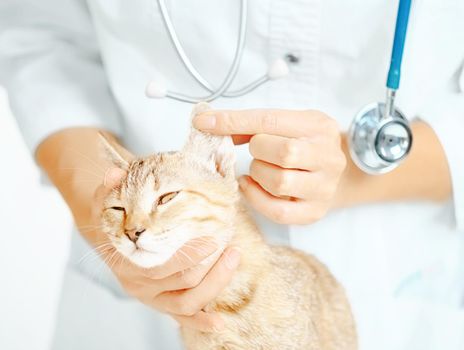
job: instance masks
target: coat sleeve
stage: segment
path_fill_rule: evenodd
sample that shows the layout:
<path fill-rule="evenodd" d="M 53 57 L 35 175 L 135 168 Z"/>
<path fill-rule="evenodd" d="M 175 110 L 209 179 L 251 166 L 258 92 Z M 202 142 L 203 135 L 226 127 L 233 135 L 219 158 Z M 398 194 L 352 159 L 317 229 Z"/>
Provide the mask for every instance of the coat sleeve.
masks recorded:
<path fill-rule="evenodd" d="M 432 127 L 441 143 L 446 155 L 450 171 L 452 184 L 455 219 L 458 230 L 464 231 L 464 91 L 461 93 L 438 93 L 434 96 L 432 101 L 427 105 L 427 112 L 424 112 L 421 117 L 425 121 Z"/>
<path fill-rule="evenodd" d="M 458 230 L 464 231 L 464 19 L 464 2 L 454 2 L 452 6 L 436 0 L 430 8 L 425 7 L 421 14 L 420 27 L 417 33 L 422 45 L 412 46 L 412 49 L 418 49 L 417 55 L 411 63 L 410 67 L 426 64 L 425 69 L 421 73 L 414 77 L 414 81 L 416 94 L 421 96 L 421 104 L 420 111 L 418 116 L 432 127 L 440 141 L 446 154 L 452 181 L 455 219 Z"/>
<path fill-rule="evenodd" d="M 85 126 L 102 128 L 119 134 L 121 121 L 118 109 L 108 86 L 98 47 L 90 14 L 84 0 L 1 0 L 0 5 L 0 83 L 6 87 L 9 98 L 10 106 L 28 146 L 32 152 L 48 135 L 65 128 L 80 126 Z"/>

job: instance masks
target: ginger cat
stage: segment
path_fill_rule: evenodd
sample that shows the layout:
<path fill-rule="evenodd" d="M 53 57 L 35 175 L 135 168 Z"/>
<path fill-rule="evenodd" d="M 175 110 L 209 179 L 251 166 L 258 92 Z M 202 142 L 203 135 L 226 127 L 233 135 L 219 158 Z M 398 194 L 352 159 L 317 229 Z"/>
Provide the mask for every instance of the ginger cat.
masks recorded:
<path fill-rule="evenodd" d="M 259 230 L 248 213 L 241 199 L 234 173 L 234 149 L 230 137 L 214 136 L 192 129 L 189 139 L 182 151 L 176 152 L 158 153 L 148 157 L 126 160 L 116 145 L 112 146 L 107 140 L 103 140 L 106 151 L 116 165 L 127 170 L 129 174 L 120 187 L 116 189 L 106 198 L 105 207 L 114 210 L 104 210 L 102 219 L 104 230 L 108 234 L 117 250 L 135 264 L 145 268 L 163 264 L 187 241 L 197 237 L 213 236 L 221 247 L 234 246 L 241 248 L 241 262 L 229 286 L 204 309 L 218 311 L 225 321 L 226 329 L 218 333 L 204 333 L 182 327 L 181 332 L 187 350 L 256 350 L 260 349 L 291 350 L 357 350 L 356 331 L 349 304 L 341 287 L 323 264 L 314 257 L 292 248 L 281 246 L 271 246 L 265 243 Z M 136 244 L 125 235 L 129 227 L 138 229 Z M 194 107 L 193 115 L 209 108 L 205 102 Z"/>

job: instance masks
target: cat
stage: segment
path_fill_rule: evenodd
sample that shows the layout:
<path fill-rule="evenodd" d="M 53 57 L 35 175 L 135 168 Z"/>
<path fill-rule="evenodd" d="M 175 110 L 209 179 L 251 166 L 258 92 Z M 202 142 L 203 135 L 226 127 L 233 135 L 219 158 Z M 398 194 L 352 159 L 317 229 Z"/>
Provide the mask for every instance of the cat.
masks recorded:
<path fill-rule="evenodd" d="M 203 310 L 219 312 L 225 322 L 225 330 L 215 333 L 206 333 L 181 327 L 181 335 L 187 350 L 256 350 L 260 349 L 293 350 L 357 350 L 357 339 L 354 320 L 344 291 L 325 266 L 314 257 L 301 251 L 284 246 L 273 246 L 266 244 L 241 198 L 234 172 L 235 161 L 233 144 L 230 137 L 215 136 L 192 129 L 188 140 L 182 151 L 161 153 L 142 158 L 127 159 L 117 145 L 112 145 L 107 139 L 102 142 L 111 161 L 128 172 L 127 179 L 105 199 L 105 207 L 114 209 L 103 211 L 102 224 L 117 250 L 136 265 L 147 268 L 163 264 L 187 241 L 196 237 L 213 236 L 221 247 L 231 246 L 238 247 L 241 252 L 241 261 L 230 284 Z M 193 115 L 209 109 L 208 104 L 202 103 L 194 106 Z M 128 228 L 138 236 L 137 245 L 140 249 L 126 236 Z"/>

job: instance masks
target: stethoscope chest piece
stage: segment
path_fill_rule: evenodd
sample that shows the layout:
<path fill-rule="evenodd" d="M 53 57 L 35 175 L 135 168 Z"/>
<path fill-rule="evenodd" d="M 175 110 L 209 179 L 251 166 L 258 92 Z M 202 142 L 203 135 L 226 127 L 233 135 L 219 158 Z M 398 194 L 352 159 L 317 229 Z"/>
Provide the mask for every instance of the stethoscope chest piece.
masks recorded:
<path fill-rule="evenodd" d="M 369 174 L 381 174 L 392 170 L 398 166 L 405 157 L 409 154 L 412 144 L 412 134 L 407 120 L 403 113 L 396 108 L 391 112 L 389 117 L 385 117 L 385 103 L 372 103 L 360 111 L 356 116 L 351 125 L 349 132 L 349 147 L 352 159 L 359 168 Z"/>

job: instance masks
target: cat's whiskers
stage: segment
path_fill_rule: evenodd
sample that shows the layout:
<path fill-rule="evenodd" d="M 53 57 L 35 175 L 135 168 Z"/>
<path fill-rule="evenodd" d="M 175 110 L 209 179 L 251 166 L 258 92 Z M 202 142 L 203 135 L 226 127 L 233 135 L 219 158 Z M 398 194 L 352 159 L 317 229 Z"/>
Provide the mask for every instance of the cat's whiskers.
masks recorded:
<path fill-rule="evenodd" d="M 120 262 L 118 267 L 118 271 L 121 271 L 121 267 L 123 266 L 123 262 L 125 261 L 126 257 L 122 254 L 120 254 L 121 257 Z"/>
<path fill-rule="evenodd" d="M 107 254 L 100 266 L 94 277 L 97 282 L 101 282 L 101 277 L 104 270 L 105 265 L 109 267 L 110 267 L 109 265 L 111 261 L 117 253 L 117 252 L 116 248 L 111 254 Z"/>
<path fill-rule="evenodd" d="M 84 255 L 81 259 L 82 259 L 89 255 L 93 253 L 97 250 L 103 247 L 105 247 L 109 245 L 111 245 L 111 243 L 109 242 L 105 242 L 101 244 L 96 246 L 88 252 L 85 254 Z"/>
<path fill-rule="evenodd" d="M 187 258 L 192 265 L 195 265 L 195 263 L 193 259 L 186 253 L 184 252 L 182 248 L 178 249 L 180 250 L 177 250 L 176 254 L 179 253 L 186 258 Z"/>
<path fill-rule="evenodd" d="M 86 263 L 94 262 L 100 259 L 104 259 L 111 251 L 116 249 L 112 244 L 107 242 L 100 245 L 86 253 L 83 257 L 81 257 L 77 263 L 77 265 L 80 265 Z"/>
<path fill-rule="evenodd" d="M 109 263 L 109 267 L 113 272 L 114 270 L 114 268 L 116 264 L 120 259 L 121 254 L 120 254 L 116 251 L 114 255 L 113 254 L 112 262 Z"/>
<path fill-rule="evenodd" d="M 184 244 L 184 246 L 189 248 L 195 251 L 200 253 L 201 255 L 205 255 L 207 254 L 209 250 L 207 249 L 206 245 L 203 245 L 204 248 L 198 247 L 195 246 L 190 244 L 188 242 Z M 212 242 L 210 247 L 212 248 L 216 245 L 214 244 Z"/>
<path fill-rule="evenodd" d="M 103 245 L 109 243 L 106 241 L 100 241 L 96 244 L 104 242 L 98 246 L 87 253 L 85 255 L 81 260 L 86 256 L 90 257 L 90 261 L 97 263 L 95 267 L 89 276 L 91 280 L 95 281 L 99 280 L 97 278 L 98 273 L 100 276 L 106 263 L 105 262 L 111 255 L 112 248 L 116 250 L 114 246 L 103 247 Z M 87 287 L 82 290 L 82 300 L 84 299 L 91 285 L 87 285 Z M 97 252 L 97 254 L 93 255 L 91 254 L 96 252 L 101 245 L 101 251 Z M 82 260 L 80 263 L 82 264 Z"/>

